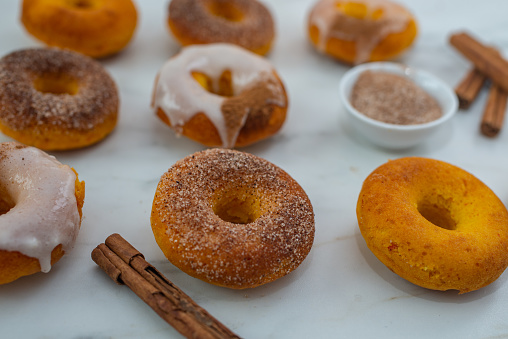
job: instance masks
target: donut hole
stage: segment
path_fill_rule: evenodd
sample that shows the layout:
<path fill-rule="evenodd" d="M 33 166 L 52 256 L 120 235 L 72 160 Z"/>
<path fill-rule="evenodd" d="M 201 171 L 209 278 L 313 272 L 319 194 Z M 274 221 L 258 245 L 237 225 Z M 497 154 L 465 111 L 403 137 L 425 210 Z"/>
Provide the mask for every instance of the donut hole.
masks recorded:
<path fill-rule="evenodd" d="M 451 230 L 457 230 L 457 222 L 453 218 L 451 213 L 448 207 L 443 204 L 438 203 L 430 201 L 423 201 L 418 204 L 418 210 L 421 215 L 427 220 L 433 224 L 444 229 Z"/>
<path fill-rule="evenodd" d="M 339 2 L 335 5 L 338 9 L 348 16 L 358 19 L 366 19 L 377 20 L 381 18 L 384 13 L 382 9 L 376 9 L 370 13 L 367 6 L 367 5 L 362 3 L 350 2 Z"/>
<path fill-rule="evenodd" d="M 244 16 L 240 8 L 228 1 L 210 1 L 208 4 L 208 8 L 209 12 L 213 15 L 232 22 L 238 22 L 242 20 Z"/>
<path fill-rule="evenodd" d="M 203 73 L 195 71 L 191 72 L 192 77 L 205 89 L 209 92 L 220 96 L 229 97 L 234 96 L 232 80 L 232 74 L 230 70 L 226 70 L 222 72 L 222 73 L 217 81 L 216 81 L 207 75 Z"/>
<path fill-rule="evenodd" d="M 6 214 L 8 212 L 15 206 L 14 200 L 12 198 L 7 192 L 4 188 L 0 187 L 0 215 Z"/>
<path fill-rule="evenodd" d="M 92 9 L 95 7 L 97 7 L 97 0 L 67 0 L 67 2 L 69 6 L 74 8 L 88 10 L 88 9 Z"/>
<path fill-rule="evenodd" d="M 258 219 L 261 214 L 261 206 L 260 199 L 257 193 L 249 190 L 236 189 L 229 191 L 224 191 L 217 195 L 218 198 L 215 201 L 212 208 L 215 214 L 224 221 L 239 224 L 246 224 L 251 223 Z"/>
<path fill-rule="evenodd" d="M 44 74 L 46 75 L 39 76 L 34 79 L 33 84 L 34 88 L 38 91 L 44 93 L 49 93 L 59 95 L 64 94 L 75 95 L 78 91 L 78 84 L 77 80 L 70 76 L 63 74 Z"/>

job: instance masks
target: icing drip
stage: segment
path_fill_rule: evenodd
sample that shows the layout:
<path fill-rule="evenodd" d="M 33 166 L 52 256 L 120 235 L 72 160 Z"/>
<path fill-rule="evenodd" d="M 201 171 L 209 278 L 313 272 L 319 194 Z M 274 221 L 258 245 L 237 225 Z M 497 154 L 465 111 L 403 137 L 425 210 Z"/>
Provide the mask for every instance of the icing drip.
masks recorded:
<path fill-rule="evenodd" d="M 51 267 L 51 251 L 61 243 L 63 248 L 66 253 L 73 247 L 79 230 L 80 220 L 75 194 L 75 174 L 68 165 L 63 165 L 53 157 L 33 147 L 28 147 L 12 142 L 0 144 L 0 190 L 3 199 L 11 202 L 14 206 L 6 213 L 0 216 L 0 249 L 8 251 L 17 251 L 27 256 L 39 259 L 42 272 L 48 272 Z"/>
<path fill-rule="evenodd" d="M 204 113 L 216 128 L 220 136 L 224 147 L 230 148 L 234 146 L 237 137 L 249 113 L 248 109 L 243 110 L 243 116 L 233 116 L 234 121 L 227 120 L 230 115 L 223 112 L 223 105 L 228 98 L 207 91 L 196 81 L 192 78 L 191 73 L 196 72 L 206 74 L 212 81 L 213 88 L 218 88 L 218 81 L 223 71 L 230 70 L 232 74 L 232 80 L 233 98 L 261 83 L 268 84 L 271 94 L 265 102 L 283 107 L 287 104 L 282 88 L 275 85 L 278 81 L 274 73 L 274 69 L 267 60 L 232 44 L 219 43 L 219 44 L 198 45 L 186 47 L 178 54 L 166 62 L 159 73 L 154 94 L 153 106 L 156 111 L 159 107 L 166 115 L 177 133 L 181 133 L 182 126 L 197 113 Z"/>
<path fill-rule="evenodd" d="M 356 53 L 355 62 L 356 64 L 368 61 L 371 53 L 378 43 L 384 39 L 389 34 L 403 31 L 407 26 L 411 18 L 410 14 L 406 9 L 399 5 L 385 0 L 358 0 L 352 1 L 320 0 L 313 9 L 310 15 L 309 20 L 310 25 L 318 27 L 319 33 L 318 50 L 325 53 L 327 41 L 331 38 L 336 38 L 342 40 L 356 42 Z M 366 11 L 364 18 L 358 18 L 347 14 L 341 9 L 341 5 L 345 5 L 349 3 L 365 5 Z"/>

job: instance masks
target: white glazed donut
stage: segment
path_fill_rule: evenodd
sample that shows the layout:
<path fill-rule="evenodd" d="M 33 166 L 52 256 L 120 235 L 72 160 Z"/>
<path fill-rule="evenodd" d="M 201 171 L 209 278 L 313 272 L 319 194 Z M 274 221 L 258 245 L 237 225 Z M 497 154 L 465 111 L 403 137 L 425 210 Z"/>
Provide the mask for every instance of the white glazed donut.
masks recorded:
<path fill-rule="evenodd" d="M 25 275 L 35 273 L 39 271 L 48 272 L 52 264 L 73 247 L 80 227 L 81 219 L 81 209 L 84 198 L 84 183 L 78 180 L 76 172 L 67 165 L 63 165 L 53 157 L 36 148 L 22 145 L 16 142 L 0 143 L 0 284 L 6 283 Z"/>
<path fill-rule="evenodd" d="M 235 45 L 223 43 L 200 45 L 186 47 L 163 66 L 158 75 L 155 85 L 152 104 L 158 116 L 178 133 L 210 147 L 220 146 L 228 148 L 245 146 L 271 136 L 280 129 L 286 117 L 287 105 L 287 96 L 283 85 L 273 67 L 266 59 Z"/>

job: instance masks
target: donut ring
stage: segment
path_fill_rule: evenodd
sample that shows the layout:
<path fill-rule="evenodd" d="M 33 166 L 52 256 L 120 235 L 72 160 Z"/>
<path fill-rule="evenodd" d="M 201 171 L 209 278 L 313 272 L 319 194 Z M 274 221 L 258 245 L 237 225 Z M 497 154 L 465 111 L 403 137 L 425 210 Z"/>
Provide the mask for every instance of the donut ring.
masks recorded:
<path fill-rule="evenodd" d="M 0 143 L 0 284 L 6 284 L 23 276 L 33 274 L 41 271 L 48 272 L 53 264 L 73 248 L 81 224 L 82 208 L 84 202 L 85 186 L 84 182 L 79 181 L 77 173 L 67 165 L 63 165 L 53 157 L 33 147 L 25 146 L 15 142 Z"/>
<path fill-rule="evenodd" d="M 212 147 L 222 146 L 227 148 L 247 146 L 277 133 L 285 121 L 287 109 L 287 97 L 284 87 L 275 70 L 267 60 L 246 50 L 231 44 L 209 44 L 186 47 L 178 54 L 167 61 L 157 76 L 153 95 L 152 106 L 161 120 L 180 134 L 207 146 Z"/>
<path fill-rule="evenodd" d="M 222 42 L 236 44 L 263 56 L 270 50 L 275 34 L 273 19 L 268 9 L 261 3 L 255 0 L 171 0 L 169 7 L 168 26 L 176 39 L 184 46 L 195 44 L 204 44 Z"/>
<path fill-rule="evenodd" d="M 11 53 L 0 59 L 0 130 L 5 134 L 20 142 L 46 150 L 66 150 L 88 146 L 106 137 L 116 126 L 119 102 L 117 89 L 115 83 L 101 65 L 94 60 L 74 52 L 51 49 L 27 49 Z"/>
<path fill-rule="evenodd" d="M 441 161 L 415 157 L 410 157 L 391 161 L 374 170 L 365 180 L 357 204 L 357 214 L 360 230 L 370 250 L 391 270 L 403 278 L 417 285 L 434 290 L 457 290 L 463 293 L 479 289 L 495 281 L 508 265 L 508 212 L 503 204 L 489 188 L 474 176 L 459 168 Z"/>
<path fill-rule="evenodd" d="M 129 43 L 134 33 L 137 22 L 137 12 L 132 0 L 23 0 L 21 20 L 24 26 L 29 33 L 49 46 L 70 49 L 88 56 L 97 58 L 107 56 L 119 52 Z"/>
<path fill-rule="evenodd" d="M 189 156 L 179 161 L 162 176 L 155 194 L 151 216 L 152 228 L 156 241 L 170 262 L 189 275 L 215 285 L 238 289 L 255 287 L 275 280 L 291 272 L 304 260 L 311 248 L 314 236 L 314 217 L 311 203 L 302 188 L 284 171 L 265 160 L 250 154 L 228 149 L 210 149 Z"/>
<path fill-rule="evenodd" d="M 380 61 L 394 58 L 409 47 L 413 42 L 417 34 L 417 25 L 414 16 L 406 9 L 400 5 L 387 0 L 357 0 L 353 1 L 339 0 L 320 0 L 315 5 L 310 13 L 308 21 L 308 33 L 311 44 L 320 52 L 348 64 L 357 64 L 370 61 Z"/>

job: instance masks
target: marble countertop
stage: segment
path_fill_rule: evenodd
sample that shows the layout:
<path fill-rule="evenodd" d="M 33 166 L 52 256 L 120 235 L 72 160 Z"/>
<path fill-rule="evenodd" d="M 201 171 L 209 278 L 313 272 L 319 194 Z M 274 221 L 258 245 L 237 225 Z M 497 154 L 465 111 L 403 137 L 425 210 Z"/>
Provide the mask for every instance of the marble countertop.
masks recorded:
<path fill-rule="evenodd" d="M 355 205 L 363 180 L 373 169 L 391 159 L 406 156 L 423 156 L 447 161 L 472 173 L 486 183 L 508 205 L 508 126 L 493 140 L 479 133 L 479 124 L 487 93 L 485 89 L 469 110 L 459 112 L 448 125 L 423 144 L 405 151 L 391 151 L 374 146 L 352 132 L 339 99 L 337 84 L 348 67 L 317 54 L 311 47 L 306 36 L 306 19 L 313 0 L 266 0 L 277 22 L 277 38 L 269 59 L 277 69 L 287 88 L 290 104 L 288 119 L 278 135 L 243 150 L 265 158 L 283 168 L 300 183 L 310 197 L 315 210 L 316 234 L 314 245 L 308 257 L 296 271 L 272 283 L 251 290 L 231 290 L 210 285 L 185 275 L 166 260 L 153 238 L 149 219 L 154 192 L 160 176 L 176 161 L 204 147 L 185 138 L 178 138 L 156 118 L 150 107 L 150 97 L 155 76 L 160 66 L 179 49 L 165 27 L 167 0 L 137 1 L 140 18 L 135 37 L 126 50 L 116 56 L 100 61 L 111 73 L 121 92 L 121 110 L 118 126 L 108 138 L 96 145 L 76 151 L 52 153 L 62 162 L 75 167 L 86 184 L 84 218 L 75 248 L 46 274 L 36 274 L 0 287 L 0 337 L 12 338 L 176 338 L 180 336 L 125 286 L 117 286 L 90 258 L 90 252 L 110 234 L 119 233 L 143 253 L 145 258 L 213 315 L 242 337 L 251 338 L 367 337 L 388 338 L 458 338 L 508 337 L 508 273 L 504 273 L 496 282 L 480 290 L 462 295 L 454 291 L 440 292 L 424 289 L 407 282 L 390 271 L 369 251 L 359 231 L 355 213 Z M 420 32 L 414 47 L 397 60 L 437 75 L 453 87 L 471 65 L 448 45 L 450 33 L 465 29 L 504 52 L 508 52 L 508 3 L 502 0 L 480 1 L 400 0 L 418 17 Z M 0 56 L 18 49 L 41 45 L 26 33 L 20 22 L 20 1 L 2 1 L 0 16 Z M 0 141 L 11 140 L 0 135 Z"/>

